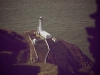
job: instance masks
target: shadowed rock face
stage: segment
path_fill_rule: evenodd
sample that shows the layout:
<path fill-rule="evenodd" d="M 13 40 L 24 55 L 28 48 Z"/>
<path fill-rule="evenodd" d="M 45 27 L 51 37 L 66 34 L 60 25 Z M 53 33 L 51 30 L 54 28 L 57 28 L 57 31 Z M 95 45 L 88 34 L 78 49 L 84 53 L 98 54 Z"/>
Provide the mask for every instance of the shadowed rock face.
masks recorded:
<path fill-rule="evenodd" d="M 50 66 L 49 64 L 43 65 L 44 64 L 44 60 L 46 55 L 48 51 L 47 45 L 46 44 L 44 40 L 41 41 L 35 45 L 29 40 L 28 35 L 29 35 L 31 39 L 35 38 L 37 39 L 41 39 L 34 34 L 35 31 L 31 31 L 25 32 L 24 37 L 23 37 L 12 31 L 2 30 L 0 30 L 0 38 L 2 42 L 0 48 L 0 60 L 1 61 L 0 63 L 1 71 L 0 73 L 4 73 L 1 75 L 8 75 L 6 74 L 14 75 L 12 74 L 19 75 L 33 75 L 33 74 L 37 75 L 41 75 L 45 74 L 50 75 L 93 75 L 93 72 L 91 72 L 91 68 L 93 64 L 93 62 L 84 54 L 82 52 L 76 45 L 69 43 L 66 42 L 62 40 L 58 39 L 58 42 L 54 43 L 51 39 L 47 39 L 47 41 L 49 45 L 50 50 L 48 55 L 46 59 L 46 62 L 54 65 L 55 68 L 52 67 L 53 65 Z M 38 57 L 39 57 L 37 61 L 35 61 L 37 52 Z M 13 66 L 14 63 L 23 64 L 16 66 L 18 65 Z M 33 64 L 37 63 L 38 61 L 38 64 L 36 65 Z M 42 65 L 40 64 L 41 62 L 43 63 Z M 41 71 L 40 73 L 40 69 L 42 69 Z M 24 38 L 25 36 L 25 40 Z M 36 53 L 34 52 L 36 51 Z M 44 69 L 45 67 L 45 71 Z M 33 72 L 34 70 L 34 74 Z M 29 64 L 26 64 L 27 63 Z M 29 65 L 31 66 L 28 66 Z"/>
<path fill-rule="evenodd" d="M 9 65 L 13 63 L 17 62 L 17 57 L 20 52 L 20 51 L 28 49 L 29 47 L 28 43 L 25 41 L 24 37 L 21 36 L 23 35 L 20 35 L 13 31 L 9 30 L 0 29 L 0 59 L 3 60 L 3 63 L 9 64 Z M 0 63 L 2 63 L 1 61 Z"/>
<path fill-rule="evenodd" d="M 10 30 L 0 29 L 0 75 L 57 75 L 57 66 L 50 64 L 38 63 L 34 63 L 34 64 L 29 61 L 30 59 L 29 54 L 30 56 L 30 51 L 29 44 L 28 44 L 23 36 L 18 34 L 15 32 Z"/>
<path fill-rule="evenodd" d="M 88 66 L 89 67 L 90 67 L 94 64 L 93 63 L 87 56 L 83 54 L 81 50 L 75 45 L 70 43 L 68 43 L 62 40 L 58 40 L 60 41 L 56 43 L 50 43 L 50 42 L 49 40 L 49 45 L 51 49 L 51 50 L 48 56 L 47 61 L 47 62 L 58 65 L 59 69 L 59 71 L 64 73 L 64 75 L 67 74 L 77 74 L 79 69 L 82 68 L 84 68 Z M 62 75 L 62 73 L 59 73 L 59 75 Z"/>
<path fill-rule="evenodd" d="M 46 60 L 47 64 L 48 63 L 54 64 L 58 66 L 58 71 L 59 71 L 58 75 L 64 75 L 62 74 L 66 75 L 64 74 L 74 75 L 72 74 L 77 75 L 81 74 L 85 75 L 84 74 L 80 72 L 83 71 L 86 69 L 88 71 L 85 71 L 85 74 L 91 74 L 87 72 L 91 71 L 90 70 L 93 64 L 93 62 L 84 54 L 82 52 L 76 45 L 69 43 L 66 42 L 62 40 L 58 39 L 58 42 L 54 43 L 51 39 L 47 39 L 47 41 L 49 45 L 50 50 Z M 44 64 L 44 60 L 46 55 L 48 51 L 47 47 L 45 42 L 41 41 L 35 45 L 34 46 L 37 53 L 39 57 L 38 61 L 36 62 L 43 62 Z M 27 34 L 31 36 L 31 39 L 36 38 L 36 36 L 32 34 L 34 31 L 32 32 L 33 31 L 29 31 Z M 27 38 L 26 40 L 28 40 Z"/>

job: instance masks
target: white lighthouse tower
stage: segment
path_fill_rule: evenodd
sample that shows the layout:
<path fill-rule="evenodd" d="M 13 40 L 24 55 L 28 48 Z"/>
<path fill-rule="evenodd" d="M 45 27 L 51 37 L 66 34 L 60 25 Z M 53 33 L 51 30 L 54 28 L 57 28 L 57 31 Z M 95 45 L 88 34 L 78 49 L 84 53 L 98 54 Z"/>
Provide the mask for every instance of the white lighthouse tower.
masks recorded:
<path fill-rule="evenodd" d="M 42 15 L 39 19 L 39 23 L 38 32 L 40 35 L 46 39 L 48 39 L 52 38 L 52 35 L 47 32 L 43 30 L 42 26 L 43 20 Z"/>
<path fill-rule="evenodd" d="M 39 32 L 43 31 L 42 24 L 43 24 L 43 20 L 42 15 L 39 19 L 39 23 L 38 32 Z"/>
<path fill-rule="evenodd" d="M 42 27 L 43 23 L 43 20 L 42 15 L 39 19 L 39 26 L 37 30 L 37 33 L 41 36 L 46 40 L 46 39 L 50 39 L 55 42 L 58 42 L 58 40 L 50 34 L 48 32 L 44 31 Z M 37 41 L 40 41 L 44 39 L 39 39 L 37 40 L 35 37 L 33 40 L 34 45 L 35 44 L 39 42 Z"/>

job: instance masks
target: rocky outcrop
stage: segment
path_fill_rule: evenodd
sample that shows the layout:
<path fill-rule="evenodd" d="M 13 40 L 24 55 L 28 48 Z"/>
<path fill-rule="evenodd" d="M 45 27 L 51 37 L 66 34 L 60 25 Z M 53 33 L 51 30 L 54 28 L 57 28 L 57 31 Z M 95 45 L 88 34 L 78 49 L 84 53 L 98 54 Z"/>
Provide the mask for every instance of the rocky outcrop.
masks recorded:
<path fill-rule="evenodd" d="M 35 75 L 69 75 L 94 75 L 93 71 L 91 69 L 93 62 L 84 54 L 82 52 L 77 46 L 71 43 L 66 42 L 62 40 L 58 39 L 58 42 L 53 42 L 52 39 L 47 39 L 46 42 L 47 41 L 49 45 L 50 51 L 48 51 L 48 47 L 45 41 L 44 40 L 39 41 L 38 43 L 34 45 L 32 42 L 32 38 L 41 39 L 40 37 L 36 35 L 36 31 L 28 31 L 26 32 L 22 35 L 20 35 L 12 31 L 6 30 L 2 30 L 1 28 L 0 33 L 0 38 L 1 42 L 0 51 L 0 62 L 0 66 L 2 69 L 0 73 L 4 73 L 4 75 L 7 75 L 5 74 L 15 71 L 13 72 L 17 72 L 16 73 L 15 75 L 33 75 L 33 71 Z M 16 63 L 18 64 L 13 66 L 13 64 L 16 64 Z M 48 56 L 47 54 L 48 52 Z M 46 57 L 47 55 L 47 59 Z M 29 72 L 28 70 L 29 68 Z"/>
<path fill-rule="evenodd" d="M 12 71 L 13 74 L 11 75 L 57 75 L 58 73 L 58 67 L 55 65 L 47 63 L 43 64 L 45 63 L 33 63 L 35 64 L 31 63 L 26 63 L 22 64 L 17 64 L 13 66 L 12 70 L 13 72 Z"/>
<path fill-rule="evenodd" d="M 49 63 L 54 64 L 58 66 L 59 74 L 60 75 L 67 74 L 71 75 L 75 74 L 75 75 L 80 73 L 82 71 L 79 69 L 83 69 L 88 68 L 89 72 L 91 68 L 93 64 L 93 63 L 90 58 L 89 58 L 84 54 L 82 52 L 77 46 L 71 43 L 66 42 L 62 40 L 58 39 L 58 42 L 54 43 L 51 39 L 47 39 L 47 41 L 49 45 L 50 50 L 48 55 L 46 59 L 46 62 Z M 43 63 L 45 62 L 45 58 L 48 51 L 48 49 L 44 40 L 43 40 L 38 43 L 39 44 L 34 45 L 36 51 L 39 57 L 38 61 L 36 62 L 43 62 Z M 30 39 L 36 38 L 40 38 L 35 36 L 37 35 L 34 34 L 35 31 L 30 31 L 26 33 L 28 34 L 26 35 L 28 35 L 32 38 Z"/>
<path fill-rule="evenodd" d="M 50 44 L 49 45 L 51 49 L 51 51 L 49 53 L 47 60 L 47 62 L 54 64 L 56 64 L 57 65 L 60 72 L 61 72 L 60 75 L 63 75 L 62 73 L 63 71 L 64 75 L 65 75 L 66 74 L 72 75 L 73 74 L 78 74 L 79 72 L 77 71 L 81 68 L 90 67 L 92 67 L 93 63 L 86 55 L 82 53 L 82 52 L 76 45 L 69 43 L 66 42 L 62 40 L 59 40 L 59 42 Z"/>

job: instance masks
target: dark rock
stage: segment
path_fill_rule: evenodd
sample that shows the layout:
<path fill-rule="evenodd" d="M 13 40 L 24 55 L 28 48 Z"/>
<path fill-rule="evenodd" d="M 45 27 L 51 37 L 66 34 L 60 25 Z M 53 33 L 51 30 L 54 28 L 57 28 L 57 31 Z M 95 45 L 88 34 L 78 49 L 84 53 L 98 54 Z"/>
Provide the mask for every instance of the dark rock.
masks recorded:
<path fill-rule="evenodd" d="M 58 66 L 59 70 L 61 73 L 58 75 L 62 75 L 62 72 L 65 74 L 63 75 L 67 74 L 71 75 L 72 74 L 77 74 L 79 69 L 82 68 L 88 67 L 86 66 L 92 67 L 93 63 L 91 60 L 92 59 L 90 59 L 84 54 L 82 52 L 76 45 L 69 43 L 66 42 L 62 40 L 58 40 L 60 41 L 56 43 L 49 43 L 49 45 L 51 49 L 48 56 L 47 61 L 48 62 L 54 64 Z"/>
<path fill-rule="evenodd" d="M 93 65 L 93 63 L 90 58 L 89 58 L 84 54 L 82 52 L 76 45 L 69 43 L 66 42 L 62 40 L 58 39 L 58 42 L 54 43 L 51 39 L 47 39 L 47 41 L 49 45 L 50 51 L 46 59 L 46 62 L 49 63 L 57 65 L 58 67 L 59 74 L 57 75 L 61 75 L 65 74 L 63 75 L 67 74 L 71 75 L 75 74 L 74 75 L 84 74 L 80 72 L 82 72 L 82 69 L 84 72 L 84 69 L 88 68 L 87 72 L 88 71 L 90 71 L 90 70 Z M 48 50 L 45 41 L 43 44 L 43 41 L 39 41 L 41 42 L 35 45 L 34 46 L 37 53 L 39 57 L 39 60 L 36 62 L 44 62 L 46 54 L 47 54 Z M 32 32 L 31 30 L 29 33 L 28 31 L 28 35 L 32 36 L 31 37 L 31 39 L 35 38 L 36 36 L 34 35 L 33 37 Z"/>
<path fill-rule="evenodd" d="M 39 73 L 39 75 L 45 75 L 43 74 L 52 75 L 85 75 L 94 75 L 94 73 L 91 69 L 92 65 L 93 67 L 93 62 L 84 54 L 82 52 L 76 45 L 69 43 L 66 42 L 62 40 L 58 39 L 58 42 L 54 43 L 51 39 L 47 39 L 47 41 L 49 45 L 50 50 L 49 52 L 47 47 L 47 46 L 44 40 L 41 41 L 35 45 L 32 43 L 32 39 L 35 38 L 40 39 L 40 38 L 36 36 L 37 35 L 33 33 L 37 31 L 29 31 L 24 33 L 23 36 L 20 35 L 15 32 L 9 30 L 5 30 L 1 29 L 0 32 L 0 42 L 1 40 L 0 47 L 0 61 L 3 61 L 1 62 L 0 63 L 1 71 L 0 73 L 5 73 L 1 75 L 6 75 L 10 73 L 11 72 L 15 72 L 19 73 L 14 75 L 21 75 L 19 74 L 27 75 L 31 75 L 33 74 L 32 69 L 33 70 L 38 72 L 36 73 L 34 73 L 36 75 Z M 52 67 L 52 64 L 50 67 L 49 64 L 40 64 L 40 62 L 45 63 L 47 63 L 54 64 L 55 68 Z M 17 67 L 15 66 L 13 66 L 14 63 L 20 64 L 24 65 L 22 67 L 21 65 Z M 32 65 L 39 66 L 34 69 L 35 67 Z M 41 70 L 40 72 L 40 68 L 46 70 Z M 28 69 L 30 69 L 30 71 L 25 71 Z M 39 65 L 35 65 L 36 62 Z M 14 67 L 15 67 L 15 71 L 14 71 Z M 48 51 L 49 53 L 48 52 L 48 56 L 47 53 Z M 46 54 L 47 55 L 47 59 L 46 56 Z M 29 64 L 30 66 L 30 67 L 28 66 Z M 38 59 L 37 57 L 38 54 Z M 46 62 L 45 60 L 46 58 Z"/>

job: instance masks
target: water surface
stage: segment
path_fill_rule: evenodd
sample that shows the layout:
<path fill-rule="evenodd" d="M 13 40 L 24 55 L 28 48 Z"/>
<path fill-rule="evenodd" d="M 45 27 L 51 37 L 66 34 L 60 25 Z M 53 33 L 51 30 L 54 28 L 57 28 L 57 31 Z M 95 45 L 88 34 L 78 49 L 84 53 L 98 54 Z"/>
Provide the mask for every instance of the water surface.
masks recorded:
<path fill-rule="evenodd" d="M 87 34 L 85 28 L 88 27 L 94 27 L 94 20 L 89 17 L 89 15 L 95 13 L 96 11 L 96 5 L 95 0 L 0 0 L 0 28 L 5 28 L 13 30 L 21 34 L 22 33 L 25 31 L 37 29 L 38 24 L 38 20 L 40 16 L 43 16 L 43 26 L 44 30 L 45 30 L 50 33 L 54 36 L 64 40 L 68 42 L 70 42 L 76 44 L 82 51 L 84 53 L 89 57 L 92 58 L 91 54 L 89 52 L 89 44 L 87 40 L 88 35 Z"/>

